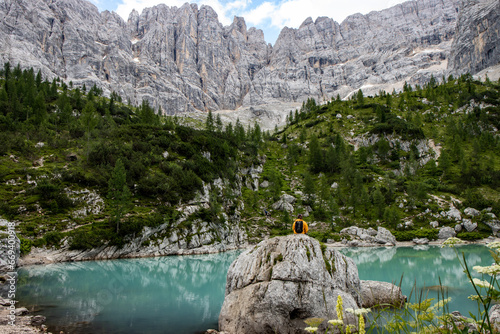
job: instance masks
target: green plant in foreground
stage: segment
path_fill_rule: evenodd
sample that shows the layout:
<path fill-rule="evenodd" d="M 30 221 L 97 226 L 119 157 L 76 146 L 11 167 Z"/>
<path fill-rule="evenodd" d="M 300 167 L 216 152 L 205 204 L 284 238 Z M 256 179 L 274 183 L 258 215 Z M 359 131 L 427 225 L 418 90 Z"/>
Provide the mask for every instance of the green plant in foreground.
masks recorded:
<path fill-rule="evenodd" d="M 377 305 L 377 312 L 372 313 L 371 322 L 368 332 L 373 333 L 385 332 L 390 333 L 473 333 L 484 334 L 499 333 L 489 316 L 489 309 L 492 304 L 500 302 L 500 285 L 497 278 L 500 273 L 500 241 L 487 244 L 494 262 L 491 266 L 475 266 L 471 269 L 482 276 L 481 278 L 473 277 L 467 265 L 464 252 L 461 257 L 456 248 L 455 251 L 467 277 L 476 293 L 468 298 L 477 301 L 478 307 L 477 317 L 470 312 L 471 318 L 462 317 L 449 313 L 447 306 L 451 298 L 438 297 L 438 302 L 433 298 L 424 298 L 421 293 L 418 297 L 415 293 L 417 301 L 413 303 L 406 303 L 402 309 L 396 309 L 387 305 Z M 356 326 L 345 324 L 344 319 L 343 301 L 339 294 L 336 307 L 337 319 L 329 320 L 327 329 L 325 333 L 351 333 L 356 330 Z M 365 314 L 372 311 L 368 309 L 348 309 L 344 310 L 358 317 L 358 333 L 365 333 Z M 319 325 L 325 320 L 318 318 L 309 318 L 316 321 L 305 321 L 310 326 L 304 329 L 311 333 L 317 333 Z M 448 238 L 441 247 L 454 247 L 465 242 L 458 238 Z"/>
<path fill-rule="evenodd" d="M 395 312 L 385 325 L 386 332 L 395 333 L 493 333 L 497 333 L 490 320 L 488 312 L 492 302 L 500 300 L 500 287 L 496 278 L 500 271 L 500 242 L 487 244 L 491 250 L 490 252 L 495 262 L 492 266 L 474 266 L 472 270 L 484 275 L 491 275 L 489 280 L 483 280 L 473 277 L 467 265 L 464 253 L 460 256 L 455 248 L 458 258 L 469 280 L 477 294 L 469 297 L 469 298 L 478 302 L 478 317 L 470 313 L 471 318 L 459 317 L 449 313 L 446 306 L 451 298 L 441 299 L 432 305 L 434 298 L 421 299 L 416 303 L 407 303 L 401 313 Z M 464 243 L 460 238 L 449 238 L 443 243 L 442 247 L 452 247 Z"/>

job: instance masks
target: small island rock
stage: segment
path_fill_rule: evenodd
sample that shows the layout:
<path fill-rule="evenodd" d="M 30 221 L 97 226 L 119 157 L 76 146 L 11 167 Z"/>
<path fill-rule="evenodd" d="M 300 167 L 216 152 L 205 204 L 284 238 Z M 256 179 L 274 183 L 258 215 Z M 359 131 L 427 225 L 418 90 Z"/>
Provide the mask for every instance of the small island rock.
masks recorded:
<path fill-rule="evenodd" d="M 219 318 L 219 330 L 235 334 L 296 333 L 306 333 L 304 320 L 311 317 L 320 317 L 326 319 L 336 319 L 336 305 L 338 296 L 342 296 L 344 308 L 358 309 L 361 302 L 359 293 L 361 289 L 357 268 L 352 260 L 336 251 L 322 248 L 318 241 L 305 235 L 290 235 L 266 240 L 241 254 L 230 266 L 227 277 L 226 295 Z M 345 313 L 347 321 L 354 324 L 355 320 L 351 314 Z"/>

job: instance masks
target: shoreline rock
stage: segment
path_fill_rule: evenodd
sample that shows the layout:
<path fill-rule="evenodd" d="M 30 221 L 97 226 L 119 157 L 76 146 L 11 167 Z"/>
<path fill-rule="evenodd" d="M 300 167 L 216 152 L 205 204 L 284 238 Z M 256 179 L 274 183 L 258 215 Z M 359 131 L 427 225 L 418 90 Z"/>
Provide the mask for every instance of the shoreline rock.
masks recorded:
<path fill-rule="evenodd" d="M 387 282 L 376 281 L 368 280 L 360 280 L 361 288 L 362 308 L 370 308 L 379 305 L 398 307 L 402 307 L 406 301 L 406 296 L 403 295 L 401 288 L 394 284 Z"/>
<path fill-rule="evenodd" d="M 24 307 L 16 308 L 14 314 L 12 314 L 10 309 L 11 301 L 12 300 L 0 298 L 0 333 L 19 334 L 46 333 L 46 328 L 44 324 L 45 320 L 45 317 L 40 315 L 34 316 L 30 315 L 28 310 Z M 13 316 L 14 326 L 8 322 L 12 321 L 9 316 Z"/>
<path fill-rule="evenodd" d="M 357 309 L 360 298 L 359 294 L 360 289 L 357 268 L 352 260 L 333 250 L 322 249 L 318 241 L 305 235 L 289 235 L 265 240 L 240 255 L 231 265 L 227 273 L 226 296 L 219 317 L 219 330 L 235 334 L 296 333 L 302 333 L 306 325 L 303 320 L 312 317 L 332 319 L 336 318 L 335 307 L 338 295 L 342 297 L 345 307 Z"/>
<path fill-rule="evenodd" d="M 226 252 L 241 249 L 246 249 L 248 244 L 236 246 L 218 245 L 220 247 L 201 247 L 190 249 L 179 249 L 174 251 L 166 252 L 162 254 L 153 253 L 149 254 L 145 253 L 133 253 L 121 255 L 119 253 L 107 252 L 99 253 L 99 250 L 105 250 L 106 247 L 83 251 L 75 251 L 63 249 L 59 250 L 41 248 L 37 248 L 27 255 L 19 259 L 19 267 L 31 265 L 44 265 L 53 263 L 85 261 L 106 260 L 136 258 L 143 258 L 167 256 L 188 255 L 194 255 L 213 254 Z M 112 255 L 119 255 L 115 257 Z"/>
<path fill-rule="evenodd" d="M 241 254 L 231 265 L 227 273 L 226 296 L 219 317 L 219 330 L 233 334 L 298 333 L 305 333 L 306 319 L 316 317 L 329 320 L 337 318 L 336 308 L 338 297 L 342 297 L 344 310 L 348 308 L 357 309 L 362 305 L 376 301 L 387 302 L 394 305 L 400 305 L 404 299 L 401 290 L 389 283 L 379 282 L 360 282 L 357 267 L 352 259 L 331 248 L 322 246 L 316 239 L 301 234 L 278 237 L 265 240 Z M 344 313 L 344 324 L 357 325 L 357 319 L 351 313 Z M 374 292 L 379 286 L 384 286 L 380 292 Z M 320 326 L 317 333 L 324 333 Z"/>

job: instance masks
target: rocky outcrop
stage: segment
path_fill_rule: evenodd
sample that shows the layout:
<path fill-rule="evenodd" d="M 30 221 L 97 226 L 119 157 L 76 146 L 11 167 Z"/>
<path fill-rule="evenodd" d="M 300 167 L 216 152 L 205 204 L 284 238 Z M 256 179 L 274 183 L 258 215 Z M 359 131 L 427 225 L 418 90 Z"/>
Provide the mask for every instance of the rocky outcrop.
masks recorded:
<path fill-rule="evenodd" d="M 379 12 L 372 12 L 366 15 L 357 14 L 348 17 L 340 24 L 329 18 L 321 17 L 313 21 L 310 17 L 297 29 L 284 28 L 274 46 L 269 67 L 264 68 L 256 75 L 255 92 L 248 93 L 255 100 L 262 100 L 272 98 L 290 101 L 300 101 L 313 97 L 320 101 L 327 100 L 338 93 L 345 96 L 360 88 L 369 93 L 375 93 L 389 83 L 399 83 L 401 87 L 404 81 L 414 84 L 426 82 L 432 73 L 440 76 L 446 69 L 446 60 L 454 33 L 459 1 L 447 1 L 426 0 L 422 1 L 410 1 Z"/>
<path fill-rule="evenodd" d="M 367 246 L 376 245 L 395 246 L 396 244 L 396 239 L 392 233 L 387 229 L 379 226 L 377 231 L 371 228 L 365 229 L 355 226 L 351 226 L 343 229 L 339 233 L 350 235 L 353 239 L 349 242 L 349 246 L 357 247 L 358 246 Z"/>
<path fill-rule="evenodd" d="M 500 305 L 498 304 L 496 304 L 492 306 L 489 311 L 489 315 L 490 321 L 495 332 L 496 331 L 500 331 Z"/>
<path fill-rule="evenodd" d="M 463 2 L 463 7 L 461 8 L 456 27 L 455 38 L 452 45 L 449 63 L 450 68 L 461 73 L 467 72 L 476 73 L 488 67 L 496 65 L 500 62 L 500 2 L 497 0 L 469 0 Z"/>
<path fill-rule="evenodd" d="M 230 266 L 227 277 L 226 295 L 219 318 L 219 330 L 233 334 L 274 333 L 305 333 L 302 329 L 307 325 L 302 321 L 312 316 L 327 319 L 336 319 L 336 305 L 338 296 L 342 296 L 344 308 L 357 309 L 361 301 L 359 293 L 360 283 L 356 266 L 352 260 L 333 250 L 321 248 L 318 241 L 305 235 L 291 235 L 266 240 L 241 254 Z"/>
<path fill-rule="evenodd" d="M 40 315 L 34 316 L 29 314 L 27 309 L 23 307 L 17 308 L 11 314 L 11 305 L 15 305 L 16 301 L 14 300 L 0 298 L 0 333 L 19 334 L 32 334 L 46 332 L 47 328 L 43 323 L 45 322 L 45 317 Z"/>
<path fill-rule="evenodd" d="M 457 236 L 456 235 L 456 233 L 454 229 L 450 227 L 446 226 L 447 227 L 443 227 L 439 230 L 438 237 L 439 239 L 443 239 L 445 240 L 449 238 Z"/>
<path fill-rule="evenodd" d="M 18 264 L 20 255 L 20 241 L 15 232 L 15 223 L 0 218 L 0 226 L 5 227 L 7 231 L 0 231 L 0 298 L 12 298 L 10 295 L 15 292 L 15 286 L 17 278 L 17 274 L 15 270 Z"/>
<path fill-rule="evenodd" d="M 146 99 L 155 107 L 161 107 L 164 112 L 169 113 L 199 110 L 234 109 L 241 105 L 243 98 L 251 88 L 251 81 L 255 73 L 268 62 L 269 47 L 265 44 L 263 31 L 253 28 L 247 29 L 243 18 L 235 18 L 233 24 L 227 27 L 221 25 L 214 10 L 210 7 L 185 4 L 180 8 L 161 5 L 145 9 L 142 13 L 132 12 L 126 23 L 117 14 L 106 11 L 101 13 L 88 1 L 66 0 L 48 1 L 8 0 L 0 3 L 0 62 L 20 63 L 24 67 L 34 67 L 50 78 L 57 76 L 78 86 L 95 84 L 109 94 L 113 91 L 137 104 Z"/>
<path fill-rule="evenodd" d="M 167 223 L 155 228 L 144 227 L 140 236 L 131 239 L 122 247 L 107 244 L 90 250 L 72 250 L 67 239 L 60 248 L 33 248 L 29 254 L 21 258 L 20 265 L 43 264 L 59 262 L 94 260 L 124 258 L 133 258 L 172 255 L 209 254 L 228 251 L 247 246 L 247 234 L 239 225 L 209 223 L 201 221 L 196 221 L 187 229 L 169 232 L 169 224 Z M 177 225 L 183 222 L 178 220 Z"/>
<path fill-rule="evenodd" d="M 388 282 L 384 282 L 365 280 L 360 280 L 361 292 L 361 296 L 362 302 L 361 306 L 364 308 L 370 308 L 376 306 L 382 306 L 386 307 L 389 306 L 398 307 L 402 307 L 406 301 L 406 297 L 402 293 L 401 288 L 393 284 Z"/>
<path fill-rule="evenodd" d="M 293 204 L 295 203 L 296 199 L 296 198 L 292 196 L 287 194 L 283 194 L 278 201 L 273 204 L 272 207 L 274 210 L 285 211 L 286 211 L 293 214 L 294 210 Z"/>

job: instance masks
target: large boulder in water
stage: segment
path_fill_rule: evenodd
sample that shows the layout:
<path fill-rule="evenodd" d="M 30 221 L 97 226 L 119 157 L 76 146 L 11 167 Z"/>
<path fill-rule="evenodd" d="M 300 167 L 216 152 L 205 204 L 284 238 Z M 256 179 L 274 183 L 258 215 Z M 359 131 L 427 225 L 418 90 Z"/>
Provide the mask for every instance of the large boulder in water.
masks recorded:
<path fill-rule="evenodd" d="M 359 294 L 361 290 L 357 267 L 351 259 L 336 251 L 321 247 L 318 241 L 305 235 L 290 235 L 266 240 L 241 254 L 230 266 L 227 277 L 226 294 L 219 318 L 219 330 L 233 334 L 303 333 L 306 324 L 302 321 L 313 316 L 329 320 L 336 319 L 336 306 L 338 296 L 342 296 L 344 309 L 349 308 L 358 309 L 362 299 Z M 355 319 L 347 312 L 344 321 L 354 324 Z"/>
<path fill-rule="evenodd" d="M 361 294 L 362 302 L 361 306 L 365 308 L 370 308 L 379 305 L 388 306 L 399 307 L 403 306 L 406 301 L 406 297 L 402 293 L 401 288 L 393 284 L 388 282 L 384 282 L 367 280 L 361 280 Z"/>

